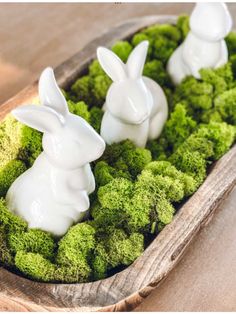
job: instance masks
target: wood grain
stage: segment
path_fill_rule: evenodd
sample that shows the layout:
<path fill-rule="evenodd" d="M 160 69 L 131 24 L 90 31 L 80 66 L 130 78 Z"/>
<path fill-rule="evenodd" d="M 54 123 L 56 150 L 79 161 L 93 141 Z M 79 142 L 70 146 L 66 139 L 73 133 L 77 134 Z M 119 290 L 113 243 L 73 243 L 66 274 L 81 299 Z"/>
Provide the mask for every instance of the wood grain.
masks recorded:
<path fill-rule="evenodd" d="M 176 215 L 174 221 L 164 229 L 139 258 L 129 267 L 123 271 L 107 279 L 92 283 L 68 285 L 62 284 L 46 284 L 34 282 L 16 275 L 0 267 L 0 298 L 10 297 L 11 301 L 28 310 L 48 310 L 55 309 L 55 302 L 57 310 L 97 310 L 102 309 L 109 310 L 131 310 L 147 297 L 154 288 L 158 286 L 179 260 L 185 249 L 202 226 L 207 223 L 222 199 L 228 194 L 235 184 L 236 180 L 236 169 L 235 165 L 236 155 L 236 147 L 234 147 L 218 162 L 214 166 L 205 182 L 193 196 L 184 204 Z M 91 42 L 82 50 L 56 69 L 56 76 L 62 87 L 67 86 L 87 65 L 95 53 L 95 48 L 99 45 L 110 46 L 115 40 L 126 37 L 143 27 L 158 22 L 173 22 L 175 17 L 165 17 L 149 16 L 130 21 L 112 29 L 107 33 Z M 1 118 L 11 109 L 25 102 L 37 97 L 36 82 L 2 106 Z M 41 304 L 35 307 L 35 303 Z"/>

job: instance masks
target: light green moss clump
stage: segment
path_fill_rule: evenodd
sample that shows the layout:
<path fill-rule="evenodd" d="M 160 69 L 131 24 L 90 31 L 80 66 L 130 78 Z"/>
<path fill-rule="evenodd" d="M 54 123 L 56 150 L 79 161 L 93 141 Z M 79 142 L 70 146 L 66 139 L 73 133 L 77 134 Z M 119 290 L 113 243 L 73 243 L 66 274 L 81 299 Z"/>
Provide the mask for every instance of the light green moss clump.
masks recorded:
<path fill-rule="evenodd" d="M 24 163 L 20 160 L 14 160 L 14 159 L 4 164 L 3 163 L 0 167 L 0 197 L 4 197 L 6 194 L 8 190 L 11 185 L 16 179 L 19 176 L 24 172 L 25 172 L 27 168 L 26 167 Z"/>
<path fill-rule="evenodd" d="M 143 252 L 144 248 L 144 238 L 142 234 L 137 233 L 133 233 L 130 235 L 126 234 L 124 230 L 120 229 L 108 229 L 104 238 L 104 235 L 98 237 L 96 248 L 95 251 L 95 256 L 93 262 L 93 267 L 94 275 L 95 279 L 100 279 L 105 277 L 107 271 L 118 266 L 123 265 L 129 265 Z"/>
<path fill-rule="evenodd" d="M 7 244 L 6 230 L 5 230 L 4 226 L 0 225 L 0 266 L 5 266 L 10 267 L 14 266 L 14 259 Z"/>
<path fill-rule="evenodd" d="M 54 279 L 55 265 L 50 262 L 50 261 L 46 259 L 41 255 L 36 253 L 32 253 L 23 251 L 18 251 L 15 257 L 15 264 L 18 269 L 24 274 L 28 277 L 37 280 L 47 282 L 53 281 Z"/>
<path fill-rule="evenodd" d="M 90 116 L 91 116 L 87 106 L 84 101 L 80 101 L 76 103 L 70 100 L 67 102 L 68 106 L 70 112 L 81 117 L 87 121 L 89 124 L 90 122 Z"/>
<path fill-rule="evenodd" d="M 26 231 L 27 227 L 27 223 L 22 219 L 19 217 L 15 215 L 10 211 L 8 209 L 6 205 L 5 199 L 1 198 L 0 201 L 0 226 L 4 226 L 6 232 L 17 233 Z"/>
<path fill-rule="evenodd" d="M 215 108 L 219 113 L 223 121 L 225 121 L 230 124 L 235 125 L 236 125 L 236 88 L 225 91 L 214 99 Z"/>
<path fill-rule="evenodd" d="M 97 107 L 93 107 L 90 111 L 90 123 L 93 128 L 100 134 L 100 131 L 102 119 L 104 113 L 103 112 L 101 108 Z"/>
<path fill-rule="evenodd" d="M 194 131 L 197 125 L 196 121 L 194 121 L 191 117 L 187 115 L 187 111 L 185 107 L 181 104 L 180 103 L 175 106 L 174 110 L 171 114 L 169 119 L 166 123 L 163 132 L 163 136 L 166 140 L 168 142 L 168 146 L 174 150 Z"/>
<path fill-rule="evenodd" d="M 230 32 L 225 39 L 227 45 L 229 56 L 236 54 L 236 33 L 234 32 Z"/>
<path fill-rule="evenodd" d="M 182 39 L 186 39 L 185 38 L 187 35 L 190 29 L 189 22 L 189 16 L 185 15 L 180 15 L 178 18 L 177 22 L 177 26 L 180 31 L 182 35 Z"/>
<path fill-rule="evenodd" d="M 91 106 L 93 102 L 93 98 L 91 94 L 92 85 L 92 81 L 90 77 L 91 76 L 86 75 L 76 80 L 74 84 L 71 87 L 71 99 L 76 102 L 81 101 L 83 101 L 90 106 Z"/>
<path fill-rule="evenodd" d="M 145 67 L 144 65 L 143 75 L 148 77 L 152 79 L 162 86 L 171 86 L 171 81 L 169 76 L 167 72 L 166 72 L 162 62 L 158 60 L 151 60 L 153 61 L 146 62 Z"/>
<path fill-rule="evenodd" d="M 220 123 L 216 122 L 212 122 L 210 123 L 201 125 L 199 129 L 196 134 L 198 135 L 196 136 L 202 137 L 207 139 L 213 143 L 213 149 L 214 153 L 212 157 L 213 160 L 217 160 L 226 153 L 234 142 L 235 141 L 236 129 L 235 127 L 224 122 Z"/>
<path fill-rule="evenodd" d="M 55 242 L 51 235 L 48 233 L 44 231 L 36 229 L 30 229 L 26 232 L 12 233 L 9 234 L 8 239 L 8 245 L 12 252 L 16 253 L 19 251 L 29 252 L 33 253 L 37 253 L 41 254 L 44 258 L 51 259 L 53 258 L 54 254 L 55 246 Z"/>
<path fill-rule="evenodd" d="M 39 132 L 29 127 L 24 125 L 17 121 L 11 115 L 7 115 L 5 119 L 0 126 L 0 155 L 1 165 L 13 159 L 19 159 L 25 162 L 26 166 L 31 166 L 42 150 L 42 134 Z"/>
<path fill-rule="evenodd" d="M 110 165 L 115 168 L 116 171 L 121 171 L 123 177 L 127 177 L 131 176 L 134 180 L 142 170 L 145 166 L 147 164 L 152 160 L 152 157 L 150 151 L 144 148 L 140 148 L 135 146 L 129 139 L 120 143 L 115 143 L 111 145 L 107 145 L 106 151 L 102 157 L 102 160 L 106 161 Z"/>
<path fill-rule="evenodd" d="M 129 55 L 133 48 L 131 44 L 127 41 L 117 41 L 111 48 L 114 53 L 124 62 L 126 63 L 127 60 Z"/>

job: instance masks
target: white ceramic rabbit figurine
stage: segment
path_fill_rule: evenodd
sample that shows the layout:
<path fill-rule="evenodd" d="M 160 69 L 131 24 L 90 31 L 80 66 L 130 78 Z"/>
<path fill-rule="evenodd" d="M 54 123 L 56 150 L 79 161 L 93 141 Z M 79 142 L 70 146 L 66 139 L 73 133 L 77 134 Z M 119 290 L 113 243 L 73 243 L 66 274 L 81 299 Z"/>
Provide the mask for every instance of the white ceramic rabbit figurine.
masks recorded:
<path fill-rule="evenodd" d="M 102 120 L 101 129 L 101 135 L 107 144 L 111 144 L 115 142 L 119 142 L 126 139 L 130 139 L 138 146 L 145 147 L 147 139 L 155 139 L 160 135 L 168 115 L 168 104 L 164 92 L 156 82 L 149 78 L 142 76 L 142 73 L 147 53 L 148 45 L 148 41 L 144 41 L 134 48 L 125 65 L 117 55 L 108 49 L 101 47 L 97 48 L 97 56 L 101 66 L 107 74 L 113 81 L 106 96 L 106 102 L 104 106 L 105 113 Z"/>
<path fill-rule="evenodd" d="M 39 82 L 39 94 L 41 105 L 26 105 L 18 108 L 12 111 L 17 120 L 44 133 L 42 143 L 44 150 L 35 161 L 34 165 L 19 177 L 15 181 L 10 188 L 6 198 L 9 209 L 16 214 L 20 216 L 28 222 L 30 228 L 38 228 L 49 232 L 57 236 L 62 236 L 72 224 L 81 220 L 89 207 L 89 200 L 88 195 L 95 190 L 95 181 L 89 163 L 99 158 L 102 154 L 105 148 L 105 144 L 103 140 L 95 131 L 84 119 L 69 112 L 65 98 L 58 87 L 53 72 L 52 68 L 46 68 L 42 73 Z"/>
<path fill-rule="evenodd" d="M 190 18 L 190 31 L 185 40 L 175 51 L 170 58 L 167 67 L 167 69 L 173 81 L 176 85 L 180 83 L 182 79 L 189 75 L 192 75 L 197 78 L 200 78 L 199 71 L 202 68 L 217 68 L 228 62 L 228 53 L 226 44 L 224 38 L 230 31 L 232 27 L 232 20 L 229 11 L 224 3 L 214 3 L 200 2 L 196 4 Z"/>

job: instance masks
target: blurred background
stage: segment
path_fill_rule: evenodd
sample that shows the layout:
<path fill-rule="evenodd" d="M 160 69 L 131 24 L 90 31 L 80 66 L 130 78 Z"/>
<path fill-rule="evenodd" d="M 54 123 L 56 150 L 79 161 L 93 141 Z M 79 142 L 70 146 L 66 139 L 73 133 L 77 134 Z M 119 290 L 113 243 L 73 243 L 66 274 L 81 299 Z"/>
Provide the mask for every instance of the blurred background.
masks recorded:
<path fill-rule="evenodd" d="M 106 3 L 100 4 L 60 3 L 56 4 L 40 3 L 0 3 L 0 104 L 13 96 L 28 84 L 37 79 L 43 68 L 50 65 L 54 67 L 77 52 L 95 37 L 106 31 L 111 27 L 133 17 L 148 15 L 191 13 L 194 3 L 165 3 L 157 4 L 142 3 L 118 4 Z M 236 287 L 236 221 L 235 198 L 232 194 L 219 208 L 210 224 L 202 230 L 191 244 L 184 257 L 167 278 L 135 311 L 236 311 L 236 299 L 235 295 Z M 236 4 L 230 3 L 229 8 L 235 21 Z"/>

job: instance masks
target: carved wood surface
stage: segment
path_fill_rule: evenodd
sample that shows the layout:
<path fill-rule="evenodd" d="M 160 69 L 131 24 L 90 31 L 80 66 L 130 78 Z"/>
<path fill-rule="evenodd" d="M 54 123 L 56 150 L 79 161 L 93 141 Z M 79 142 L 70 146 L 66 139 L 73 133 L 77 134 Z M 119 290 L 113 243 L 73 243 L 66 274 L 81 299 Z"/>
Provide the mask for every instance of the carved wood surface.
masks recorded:
<path fill-rule="evenodd" d="M 133 264 L 123 271 L 109 278 L 92 283 L 80 284 L 47 284 L 34 282 L 14 274 L 3 268 L 0 268 L 0 303 L 5 304 L 7 310 L 9 303 L 5 302 L 5 297 L 9 297 L 14 308 L 14 303 L 24 311 L 61 311 L 68 310 L 72 311 L 81 310 L 130 310 L 136 307 L 166 276 L 179 260 L 185 249 L 192 239 L 203 225 L 208 221 L 223 198 L 229 193 L 236 183 L 236 145 L 213 166 L 206 180 L 198 190 L 179 210 L 172 223 L 165 227 L 163 231 L 158 235 L 145 251 Z M 96 47 L 100 45 L 111 46 L 116 40 L 125 38 L 144 27 L 159 22 L 175 22 L 175 17 L 159 16 L 150 16 L 132 20 L 112 29 L 87 45 L 84 49 L 56 69 L 56 76 L 60 85 L 64 87 L 68 86 L 78 75 L 84 71 L 87 65 L 95 56 Z M 2 118 L 13 108 L 24 103 L 28 103 L 37 96 L 37 81 L 1 106 L 0 118 Z"/>

